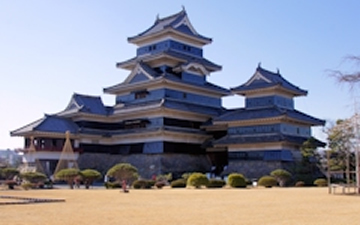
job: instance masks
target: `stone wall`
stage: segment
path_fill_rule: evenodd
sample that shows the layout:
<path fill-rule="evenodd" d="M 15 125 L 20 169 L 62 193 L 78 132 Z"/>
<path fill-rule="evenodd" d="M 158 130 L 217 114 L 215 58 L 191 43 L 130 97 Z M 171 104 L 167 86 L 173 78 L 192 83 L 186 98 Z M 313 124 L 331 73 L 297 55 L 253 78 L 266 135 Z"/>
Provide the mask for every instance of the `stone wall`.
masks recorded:
<path fill-rule="evenodd" d="M 229 174 L 235 172 L 243 174 L 246 178 L 251 179 L 258 179 L 263 176 L 265 175 L 269 175 L 273 170 L 280 169 L 287 169 L 287 170 L 291 167 L 291 163 L 284 162 L 278 161 L 273 161 L 251 160 L 247 160 L 249 161 L 241 160 L 230 160 L 227 169 L 222 173 L 227 174 Z"/>
<path fill-rule="evenodd" d="M 79 156 L 78 163 L 80 169 L 84 169 L 88 168 L 95 169 L 104 174 L 106 174 L 107 170 L 118 163 L 129 163 L 138 168 L 140 176 L 147 179 L 151 178 L 155 173 L 155 175 L 171 173 L 176 177 L 186 172 L 208 172 L 211 168 L 211 164 L 206 155 L 175 154 L 142 154 L 120 155 L 116 155 L 96 153 L 84 153 Z"/>

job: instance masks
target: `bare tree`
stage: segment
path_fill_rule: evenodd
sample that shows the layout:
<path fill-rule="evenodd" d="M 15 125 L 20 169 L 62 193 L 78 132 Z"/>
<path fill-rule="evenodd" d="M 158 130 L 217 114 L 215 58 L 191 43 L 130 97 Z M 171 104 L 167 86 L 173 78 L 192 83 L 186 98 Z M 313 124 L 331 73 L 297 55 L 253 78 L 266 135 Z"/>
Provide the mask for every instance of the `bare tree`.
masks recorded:
<path fill-rule="evenodd" d="M 351 90 L 358 84 L 360 84 L 360 68 L 354 69 L 354 67 L 360 67 L 360 56 L 350 55 L 345 57 L 343 63 L 348 62 L 352 63 L 353 65 L 352 70 L 348 71 L 338 70 L 328 70 L 330 76 L 336 78 L 337 82 L 341 84 L 344 83 L 349 85 Z"/>

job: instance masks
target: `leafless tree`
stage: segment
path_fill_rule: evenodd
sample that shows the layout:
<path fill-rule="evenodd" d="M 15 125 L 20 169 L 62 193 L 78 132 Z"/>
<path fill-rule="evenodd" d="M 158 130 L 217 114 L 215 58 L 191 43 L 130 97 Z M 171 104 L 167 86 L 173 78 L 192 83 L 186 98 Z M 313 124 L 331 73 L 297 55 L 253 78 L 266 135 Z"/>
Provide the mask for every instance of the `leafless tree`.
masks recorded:
<path fill-rule="evenodd" d="M 353 90 L 356 85 L 360 85 L 360 56 L 351 55 L 344 57 L 343 63 L 348 62 L 352 63 L 353 65 L 352 69 L 350 71 L 338 70 L 328 70 L 330 76 L 335 78 L 339 84 L 348 84 L 351 90 Z M 359 67 L 355 70 L 354 67 Z"/>

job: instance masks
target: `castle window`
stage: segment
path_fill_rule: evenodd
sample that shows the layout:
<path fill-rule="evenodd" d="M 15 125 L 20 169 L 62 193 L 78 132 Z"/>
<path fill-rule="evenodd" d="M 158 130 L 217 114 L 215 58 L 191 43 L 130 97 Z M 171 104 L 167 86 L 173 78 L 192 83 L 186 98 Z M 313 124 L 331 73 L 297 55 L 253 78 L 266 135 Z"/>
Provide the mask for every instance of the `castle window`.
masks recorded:
<path fill-rule="evenodd" d="M 152 45 L 148 47 L 148 49 L 149 51 L 156 50 L 156 45 Z"/>
<path fill-rule="evenodd" d="M 187 98 L 187 93 L 183 93 L 183 98 L 187 99 L 185 98 Z"/>
<path fill-rule="evenodd" d="M 135 92 L 135 99 L 141 99 L 146 98 L 147 94 L 148 96 L 148 91 L 146 90 L 143 90 Z"/>
<path fill-rule="evenodd" d="M 137 120 L 133 120 L 125 121 L 124 124 L 124 128 L 127 129 L 145 128 L 146 128 L 146 124 L 151 123 L 147 120 L 141 119 Z"/>
<path fill-rule="evenodd" d="M 55 147 L 57 146 L 57 142 L 56 139 L 52 139 L 52 146 Z"/>
<path fill-rule="evenodd" d="M 186 45 L 183 45 L 183 50 L 187 51 L 191 51 L 191 47 Z"/>

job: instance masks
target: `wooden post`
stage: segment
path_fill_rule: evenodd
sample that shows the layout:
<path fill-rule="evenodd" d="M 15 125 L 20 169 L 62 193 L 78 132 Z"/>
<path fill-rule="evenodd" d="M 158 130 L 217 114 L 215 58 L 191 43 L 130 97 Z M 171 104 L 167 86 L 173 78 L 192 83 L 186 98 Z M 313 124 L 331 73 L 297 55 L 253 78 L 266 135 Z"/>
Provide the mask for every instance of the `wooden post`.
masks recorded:
<path fill-rule="evenodd" d="M 329 163 L 330 159 L 330 150 L 328 150 L 326 151 L 327 159 L 327 175 L 328 189 L 328 193 L 331 194 L 331 182 L 330 178 L 331 180 L 330 175 L 330 161 Z"/>

